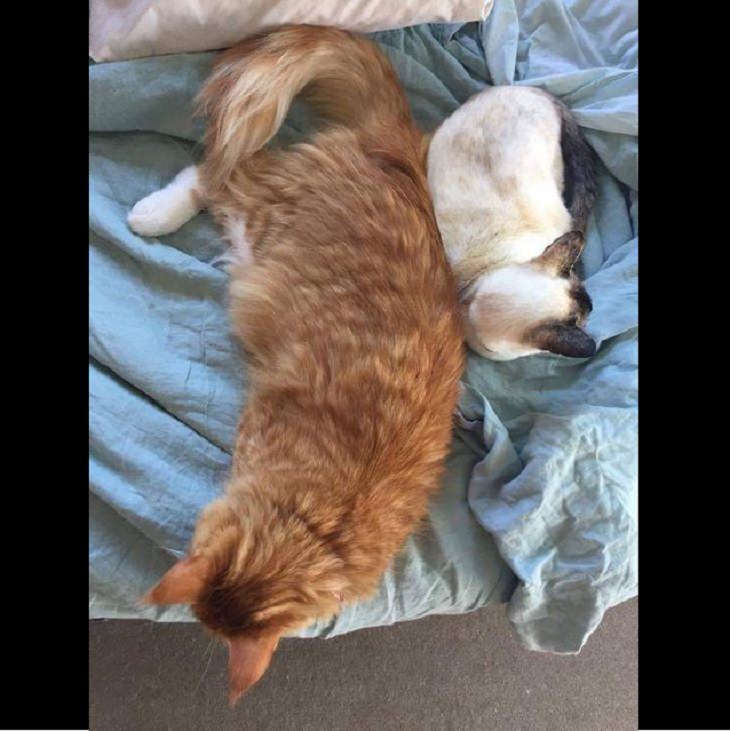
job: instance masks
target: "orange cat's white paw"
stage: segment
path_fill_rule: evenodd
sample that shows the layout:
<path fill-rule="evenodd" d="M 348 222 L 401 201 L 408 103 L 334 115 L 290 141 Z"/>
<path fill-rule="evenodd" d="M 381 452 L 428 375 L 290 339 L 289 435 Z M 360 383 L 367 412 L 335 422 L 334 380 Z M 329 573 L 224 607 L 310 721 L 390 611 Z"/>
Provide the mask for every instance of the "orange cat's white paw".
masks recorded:
<path fill-rule="evenodd" d="M 201 209 L 199 202 L 197 169 L 192 166 L 182 171 L 168 186 L 149 195 L 138 202 L 132 209 L 126 219 L 132 231 L 142 236 L 153 237 L 169 234 L 177 230 L 199 213 Z"/>

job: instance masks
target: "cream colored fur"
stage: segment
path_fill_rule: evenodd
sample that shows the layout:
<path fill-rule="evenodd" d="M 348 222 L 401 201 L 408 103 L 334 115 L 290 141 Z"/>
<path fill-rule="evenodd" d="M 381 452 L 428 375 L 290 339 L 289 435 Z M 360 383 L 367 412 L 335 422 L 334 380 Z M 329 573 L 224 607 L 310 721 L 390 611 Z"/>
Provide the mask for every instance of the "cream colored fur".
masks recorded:
<path fill-rule="evenodd" d="M 457 278 L 470 347 L 486 357 L 505 360 L 538 352 L 538 348 L 522 340 L 531 327 L 544 321 L 565 319 L 571 308 L 570 281 L 543 270 L 531 263 L 556 239 L 571 229 L 571 216 L 562 199 L 563 173 L 560 117 L 551 99 L 539 90 L 525 87 L 492 87 L 472 98 L 443 123 L 430 142 L 428 157 L 428 179 L 437 218 L 447 255 Z"/>
<path fill-rule="evenodd" d="M 139 201 L 130 212 L 127 219 L 130 229 L 142 236 L 155 237 L 173 233 L 199 213 L 202 209 L 198 171 L 196 166 L 189 166 L 184 169 L 166 186 L 160 190 L 156 191 Z"/>

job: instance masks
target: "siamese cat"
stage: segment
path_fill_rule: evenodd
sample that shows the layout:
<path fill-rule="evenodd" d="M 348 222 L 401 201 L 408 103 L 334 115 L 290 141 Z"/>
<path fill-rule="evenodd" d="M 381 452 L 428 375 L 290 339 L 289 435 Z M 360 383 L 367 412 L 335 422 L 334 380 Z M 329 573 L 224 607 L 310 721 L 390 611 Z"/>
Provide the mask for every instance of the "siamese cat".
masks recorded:
<path fill-rule="evenodd" d="M 447 256 L 456 276 L 468 344 L 474 351 L 493 360 L 509 360 L 544 351 L 571 357 L 589 357 L 595 353 L 595 343 L 583 328 L 593 304 L 574 268 L 583 250 L 585 225 L 596 196 L 596 159 L 568 109 L 557 99 L 537 88 L 505 86 L 489 88 L 473 97 L 449 117 L 435 132 L 428 147 L 427 174 L 435 211 Z"/>

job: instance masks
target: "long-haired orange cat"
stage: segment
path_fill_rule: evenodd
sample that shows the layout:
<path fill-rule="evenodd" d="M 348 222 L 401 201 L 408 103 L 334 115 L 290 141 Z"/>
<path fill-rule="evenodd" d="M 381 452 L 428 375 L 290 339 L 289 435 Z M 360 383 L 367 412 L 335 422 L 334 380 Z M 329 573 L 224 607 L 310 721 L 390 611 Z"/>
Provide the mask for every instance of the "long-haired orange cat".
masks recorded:
<path fill-rule="evenodd" d="M 201 512 L 188 557 L 177 563 L 145 597 L 152 604 L 190 603 L 198 619 L 229 645 L 230 698 L 232 703 L 265 672 L 280 637 L 338 611 L 343 603 L 371 596 L 388 564 L 426 512 L 429 495 L 438 487 L 448 447 L 463 358 L 462 334 L 455 285 L 444 255 L 431 204 L 421 156 L 422 141 L 390 64 L 373 43 L 337 29 L 289 26 L 247 40 L 222 55 L 201 94 L 201 107 L 209 122 L 202 165 L 184 170 L 169 186 L 138 203 L 129 216 L 130 227 L 146 236 L 170 232 L 207 205 L 231 242 L 230 296 L 233 325 L 247 351 L 251 388 L 236 438 L 232 472 L 224 495 Z M 279 129 L 294 97 L 300 93 L 328 123 L 308 142 L 277 150 L 261 149 Z"/>

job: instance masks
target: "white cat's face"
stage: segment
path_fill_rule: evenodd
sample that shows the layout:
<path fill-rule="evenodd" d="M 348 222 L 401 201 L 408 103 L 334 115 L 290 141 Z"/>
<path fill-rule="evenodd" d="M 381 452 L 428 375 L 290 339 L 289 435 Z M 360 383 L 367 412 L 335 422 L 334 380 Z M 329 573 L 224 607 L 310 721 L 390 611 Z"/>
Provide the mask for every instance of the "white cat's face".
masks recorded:
<path fill-rule="evenodd" d="M 527 265 L 511 265 L 483 275 L 478 281 L 473 299 L 466 307 L 467 343 L 476 351 L 485 357 L 497 360 L 508 360 L 539 352 L 539 347 L 526 341 L 526 333 L 539 323 L 548 320 L 563 320 L 569 317 L 571 306 L 568 281 L 549 276 Z"/>
<path fill-rule="evenodd" d="M 485 273 L 477 281 L 470 297 L 463 305 L 467 342 L 472 349 L 487 358 L 494 360 L 509 360 L 544 351 L 575 357 L 590 357 L 595 351 L 595 343 L 582 328 L 592 308 L 592 303 L 580 280 L 572 272 L 572 267 L 582 247 L 571 232 L 556 242 L 540 257 L 527 263 L 510 265 Z"/>

